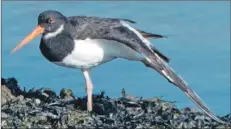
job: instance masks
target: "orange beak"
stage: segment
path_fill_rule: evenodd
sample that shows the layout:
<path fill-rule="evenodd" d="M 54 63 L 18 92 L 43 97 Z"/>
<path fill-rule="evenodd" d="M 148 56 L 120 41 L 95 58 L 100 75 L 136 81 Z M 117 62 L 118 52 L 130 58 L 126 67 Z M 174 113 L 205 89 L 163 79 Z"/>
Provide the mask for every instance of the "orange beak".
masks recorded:
<path fill-rule="evenodd" d="M 44 29 L 45 30 L 43 26 L 42 28 L 39 24 L 25 39 L 14 48 L 11 52 L 12 53 L 16 52 L 18 50 L 23 47 L 23 46 L 27 44 L 36 37 L 40 34 L 44 33 Z"/>

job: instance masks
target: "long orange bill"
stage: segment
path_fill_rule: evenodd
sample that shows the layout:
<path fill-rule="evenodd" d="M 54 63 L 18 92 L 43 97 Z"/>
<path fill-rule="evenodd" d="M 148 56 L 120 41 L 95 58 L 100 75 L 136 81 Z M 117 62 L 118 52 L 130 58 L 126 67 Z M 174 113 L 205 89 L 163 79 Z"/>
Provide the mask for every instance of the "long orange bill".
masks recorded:
<path fill-rule="evenodd" d="M 27 44 L 36 37 L 40 34 L 42 34 L 44 31 L 45 30 L 43 26 L 42 28 L 39 24 L 25 39 L 14 48 L 11 52 L 12 53 L 16 52 L 18 50 L 23 47 L 23 46 Z"/>

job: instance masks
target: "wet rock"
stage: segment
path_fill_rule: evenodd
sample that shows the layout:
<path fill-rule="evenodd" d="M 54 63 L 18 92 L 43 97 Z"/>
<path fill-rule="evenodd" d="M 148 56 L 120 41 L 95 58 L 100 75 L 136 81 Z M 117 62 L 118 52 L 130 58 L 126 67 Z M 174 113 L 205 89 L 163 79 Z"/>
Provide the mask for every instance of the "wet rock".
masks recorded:
<path fill-rule="evenodd" d="M 178 109 L 173 102 L 164 101 L 159 97 L 148 99 L 137 99 L 137 97 L 128 97 L 124 89 L 124 94 L 121 98 L 115 99 L 105 96 L 105 92 L 101 92 L 98 94 L 93 95 L 94 106 L 93 107 L 93 112 L 89 113 L 87 111 L 87 100 L 86 96 L 76 98 L 70 89 L 63 89 L 57 97 L 55 92 L 48 88 L 33 89 L 25 90 L 21 90 L 18 85 L 17 80 L 10 78 L 12 79 L 2 79 L 3 84 L 5 84 L 2 95 L 7 96 L 4 98 L 11 98 L 11 100 L 2 105 L 2 116 L 1 127 L 4 128 L 70 128 L 74 129 L 79 128 L 111 128 L 115 129 L 120 128 L 132 129 L 139 128 L 231 128 L 230 126 L 219 124 L 203 113 L 198 111 L 193 108 L 187 107 L 182 109 Z M 231 114 L 229 114 L 220 118 L 225 121 L 231 122 Z"/>

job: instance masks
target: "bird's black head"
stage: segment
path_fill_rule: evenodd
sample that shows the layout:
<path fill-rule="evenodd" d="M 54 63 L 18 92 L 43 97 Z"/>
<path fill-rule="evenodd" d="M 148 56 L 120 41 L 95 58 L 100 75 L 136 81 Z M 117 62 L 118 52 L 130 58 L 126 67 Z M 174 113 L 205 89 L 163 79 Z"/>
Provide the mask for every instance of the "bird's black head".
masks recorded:
<path fill-rule="evenodd" d="M 45 29 L 45 32 L 43 33 L 55 32 L 60 26 L 65 24 L 67 20 L 65 16 L 64 16 L 59 12 L 51 10 L 47 10 L 49 11 L 45 11 L 39 14 L 38 19 L 38 25 L 39 25 Z"/>
<path fill-rule="evenodd" d="M 38 17 L 38 25 L 26 38 L 11 51 L 12 53 L 18 50 L 22 47 L 27 44 L 36 37 L 41 34 L 46 35 L 53 37 L 57 35 L 57 34 L 62 32 L 64 28 L 64 26 L 67 22 L 68 21 L 67 18 L 60 13 L 56 11 L 49 10 L 41 13 L 40 14 Z M 47 34 L 51 34 L 49 35 Z"/>

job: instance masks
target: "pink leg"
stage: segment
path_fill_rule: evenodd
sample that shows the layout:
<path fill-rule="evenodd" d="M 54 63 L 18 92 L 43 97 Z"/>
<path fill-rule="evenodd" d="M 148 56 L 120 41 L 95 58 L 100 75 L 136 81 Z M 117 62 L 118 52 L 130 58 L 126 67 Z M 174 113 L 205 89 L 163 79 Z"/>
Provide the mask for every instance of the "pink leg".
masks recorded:
<path fill-rule="evenodd" d="M 93 102 L 92 97 L 93 85 L 91 81 L 90 74 L 90 70 L 89 69 L 85 69 L 81 71 L 83 71 L 84 78 L 85 76 L 86 90 L 85 88 L 87 95 L 87 102 L 88 100 L 87 105 L 88 111 L 92 111 L 93 107 L 93 103 L 92 105 Z"/>

